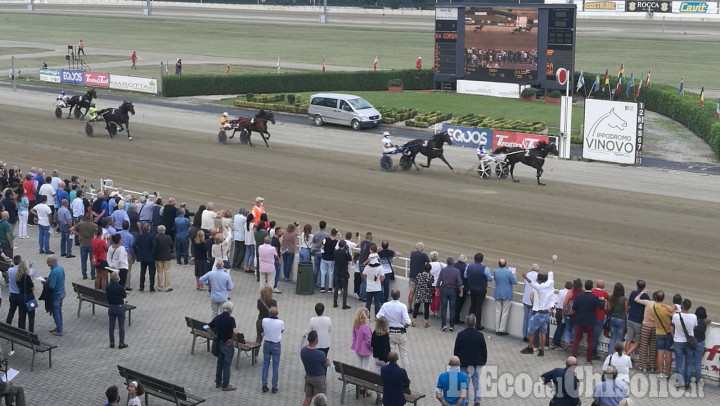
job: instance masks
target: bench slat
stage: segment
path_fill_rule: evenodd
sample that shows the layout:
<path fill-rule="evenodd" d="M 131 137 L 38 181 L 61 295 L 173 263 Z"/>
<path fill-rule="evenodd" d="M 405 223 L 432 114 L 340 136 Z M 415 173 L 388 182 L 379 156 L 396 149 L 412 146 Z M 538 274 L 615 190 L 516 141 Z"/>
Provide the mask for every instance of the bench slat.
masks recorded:
<path fill-rule="evenodd" d="M 337 361 L 333 361 L 337 372 L 341 375 L 338 379 L 343 382 L 343 386 L 341 404 L 344 404 L 345 388 L 347 384 L 352 384 L 356 386 L 379 392 L 383 392 L 382 379 L 379 374 Z M 407 402 L 414 404 L 420 399 L 425 398 L 424 394 L 415 393 L 411 392 L 409 388 L 404 388 L 404 397 Z"/>
<path fill-rule="evenodd" d="M 31 349 L 32 353 L 31 370 L 33 372 L 34 366 L 35 354 L 48 352 L 49 367 L 52 367 L 52 349 L 57 348 L 57 346 L 44 342 L 40 341 L 38 335 L 11 325 L 6 323 L 0 322 L 0 338 L 6 339 L 12 343 Z"/>
<path fill-rule="evenodd" d="M 176 403 L 176 405 L 182 405 L 193 406 L 205 402 L 205 399 L 195 395 L 188 394 L 184 387 L 170 383 L 166 381 L 135 371 L 119 365 L 117 367 L 120 374 L 128 382 L 135 380 L 139 382 L 144 387 L 146 395 L 152 395 L 156 397 Z"/>

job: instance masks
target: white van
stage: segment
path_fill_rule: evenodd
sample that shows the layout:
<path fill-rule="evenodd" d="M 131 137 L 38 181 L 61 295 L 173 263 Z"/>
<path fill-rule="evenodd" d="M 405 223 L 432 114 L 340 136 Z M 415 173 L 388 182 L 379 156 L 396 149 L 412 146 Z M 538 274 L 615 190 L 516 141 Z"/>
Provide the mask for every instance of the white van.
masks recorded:
<path fill-rule="evenodd" d="M 355 130 L 362 128 L 375 127 L 381 124 L 382 120 L 381 114 L 368 102 L 364 99 L 358 96 L 346 94 L 323 93 L 311 95 L 308 110 L 308 116 L 317 126 L 321 126 L 325 123 L 331 123 L 351 126 Z"/>

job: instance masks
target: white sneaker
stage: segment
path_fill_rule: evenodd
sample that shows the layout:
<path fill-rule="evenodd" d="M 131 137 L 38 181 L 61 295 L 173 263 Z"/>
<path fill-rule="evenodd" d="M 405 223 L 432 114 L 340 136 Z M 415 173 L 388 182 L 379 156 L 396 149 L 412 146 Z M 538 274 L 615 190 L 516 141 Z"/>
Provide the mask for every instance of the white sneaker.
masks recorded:
<path fill-rule="evenodd" d="M 282 293 L 278 288 L 274 288 L 273 291 L 273 293 L 281 294 Z"/>

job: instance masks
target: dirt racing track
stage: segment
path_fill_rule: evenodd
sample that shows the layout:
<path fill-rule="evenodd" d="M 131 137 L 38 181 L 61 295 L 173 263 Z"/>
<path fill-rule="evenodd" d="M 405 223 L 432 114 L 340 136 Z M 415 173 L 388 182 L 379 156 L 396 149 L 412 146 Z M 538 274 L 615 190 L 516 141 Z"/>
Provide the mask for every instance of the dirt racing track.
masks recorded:
<path fill-rule="evenodd" d="M 136 114 L 130 120 L 133 142 L 123 132 L 111 141 L 100 122 L 95 125 L 95 137 L 86 137 L 82 120 L 54 118 L 51 93 L 23 91 L 12 93 L 8 87 L 0 87 L 1 101 L 14 100 L 18 107 L 3 105 L 0 109 L 1 159 L 26 170 L 31 166 L 59 169 L 64 178 L 74 173 L 95 182 L 102 176 L 112 178 L 115 184 L 133 190 L 145 190 L 188 202 L 193 207 L 210 200 L 219 208 L 250 207 L 255 196 L 264 196 L 268 213 L 281 226 L 293 221 L 316 225 L 321 218 L 342 231 L 372 231 L 377 239 L 389 239 L 392 248 L 407 254 L 418 240 L 426 243 L 427 251 L 436 250 L 443 256 L 483 252 L 489 265 L 495 264 L 498 257 L 507 257 L 511 266 L 524 270 L 535 261 L 548 270 L 550 256 L 557 253 L 556 278 L 562 282 L 577 277 L 623 282 L 629 292 L 638 278 L 647 279 L 650 290 L 660 288 L 672 293 L 679 292 L 717 315 L 720 305 L 715 290 L 707 287 L 717 285 L 720 239 L 718 215 L 720 177 L 693 173 L 549 159 L 545 166 L 545 187 L 536 186 L 533 168 L 520 165 L 514 170 L 519 183 L 498 179 L 480 180 L 475 172 L 476 160 L 473 150 L 447 146 L 445 155 L 457 171 L 453 173 L 439 161 L 433 161 L 431 168 L 402 172 L 395 157 L 395 170 L 386 174 L 380 167 L 380 135 L 378 130 L 356 132 L 338 127 L 283 123 L 283 114 L 277 114 L 277 125 L 271 125 L 270 149 L 263 147 L 258 137 L 255 149 L 232 140 L 227 146 L 216 143 L 220 106 L 215 115 L 187 109 L 181 102 L 175 108 L 161 107 L 134 99 Z"/>

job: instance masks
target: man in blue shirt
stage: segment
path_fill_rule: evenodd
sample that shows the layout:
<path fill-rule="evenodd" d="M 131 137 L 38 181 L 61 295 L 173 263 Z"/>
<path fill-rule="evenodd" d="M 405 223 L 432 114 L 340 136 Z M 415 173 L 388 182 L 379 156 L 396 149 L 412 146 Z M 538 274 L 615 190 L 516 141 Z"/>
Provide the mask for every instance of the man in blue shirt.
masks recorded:
<path fill-rule="evenodd" d="M 577 364 L 577 359 L 572 356 L 567 358 L 565 368 L 556 368 L 541 375 L 541 380 L 546 384 L 553 382 L 555 389 L 555 394 L 552 400 L 553 406 L 576 406 L 580 405 L 579 392 L 578 393 L 579 381 L 575 375 L 574 371 Z"/>
<path fill-rule="evenodd" d="M 302 406 L 309 406 L 313 398 L 317 393 L 326 393 L 326 368 L 330 365 L 331 361 L 324 352 L 316 348 L 318 343 L 318 334 L 316 330 L 312 330 L 307 334 L 308 345 L 302 348 L 300 356 L 305 370 L 305 398 Z"/>
<path fill-rule="evenodd" d="M 123 221 L 121 224 L 122 229 L 119 233 L 121 237 L 121 244 L 124 248 L 127 254 L 128 262 L 128 271 L 125 280 L 121 279 L 120 283 L 125 286 L 125 291 L 130 291 L 134 290 L 130 286 L 131 274 L 132 266 L 135 262 L 135 254 L 133 248 L 135 238 L 129 230 L 130 225 L 129 221 Z"/>
<path fill-rule="evenodd" d="M 62 199 L 60 207 L 57 212 L 57 221 L 59 224 L 61 239 L 60 246 L 61 256 L 69 258 L 75 257 L 72 253 L 72 248 L 73 242 L 70 238 L 70 229 L 72 226 L 72 215 L 68 208 L 70 202 L 66 199 Z"/>
<path fill-rule="evenodd" d="M 66 295 L 65 288 L 65 273 L 63 268 L 57 263 L 57 258 L 53 255 L 49 255 L 46 260 L 47 264 L 50 268 L 50 273 L 47 279 L 47 286 L 53 291 L 53 318 L 56 325 L 55 329 L 49 331 L 54 335 L 59 336 L 63 336 L 62 303 Z"/>
<path fill-rule="evenodd" d="M 467 406 L 468 376 L 461 371 L 461 365 L 459 357 L 453 356 L 450 360 L 448 366 L 447 371 L 440 374 L 438 378 L 436 390 L 436 398 L 445 406 Z"/>
<path fill-rule="evenodd" d="M 618 372 L 614 366 L 610 365 L 605 369 L 602 382 L 598 383 L 596 387 L 594 388 L 592 397 L 594 401 L 593 405 L 604 406 L 619 406 L 621 400 L 629 396 L 629 391 L 625 382 L 621 379 L 617 379 Z"/>
<path fill-rule="evenodd" d="M 234 306 L 232 302 L 227 301 L 222 304 L 222 313 L 213 318 L 209 325 L 210 328 L 214 329 L 216 335 L 219 342 L 217 359 L 216 376 L 216 388 L 222 388 L 222 391 L 233 391 L 237 388 L 229 383 L 231 365 L 234 354 L 234 342 L 237 332 L 235 319 L 231 315 Z"/>
<path fill-rule="evenodd" d="M 381 376 L 383 384 L 383 395 L 382 404 L 389 406 L 401 406 L 406 404 L 404 394 L 404 389 L 409 387 L 410 381 L 405 370 L 398 365 L 399 354 L 395 351 L 391 351 L 388 355 L 388 359 L 389 363 L 381 368 Z"/>
<path fill-rule="evenodd" d="M 499 267 L 493 271 L 493 275 L 495 282 L 495 287 L 493 295 L 495 300 L 496 330 L 496 335 L 507 335 L 507 322 L 509 317 L 510 309 L 513 297 L 513 286 L 518 283 L 516 276 L 508 269 L 506 260 L 502 258 L 497 262 Z"/>
<path fill-rule="evenodd" d="M 233 289 L 233 284 L 229 275 L 223 270 L 223 261 L 219 258 L 215 264 L 215 268 L 209 272 L 200 277 L 199 282 L 203 285 L 210 284 L 212 289 L 210 294 L 211 308 L 211 319 L 218 315 L 218 310 L 222 304 L 228 300 L 228 292 Z"/>
<path fill-rule="evenodd" d="M 177 214 L 174 220 L 175 240 L 175 249 L 177 264 L 180 265 L 182 259 L 185 266 L 189 265 L 189 254 L 188 250 L 190 237 L 189 232 L 191 224 L 190 220 L 185 215 L 185 208 L 181 208 L 177 210 Z"/>
<path fill-rule="evenodd" d="M 470 308 L 468 314 L 475 314 L 477 318 L 477 330 L 483 330 L 482 321 L 482 309 L 487 293 L 488 282 L 492 281 L 493 277 L 490 273 L 489 268 L 482 263 L 484 256 L 482 253 L 476 253 L 474 257 L 474 263 L 468 265 L 464 273 L 465 278 L 467 278 L 470 290 L 471 302 Z"/>

